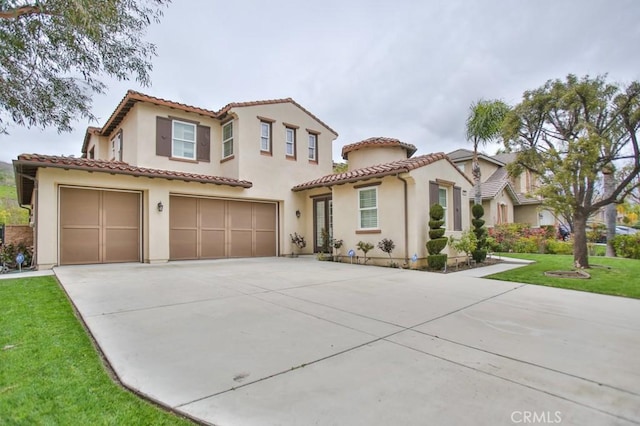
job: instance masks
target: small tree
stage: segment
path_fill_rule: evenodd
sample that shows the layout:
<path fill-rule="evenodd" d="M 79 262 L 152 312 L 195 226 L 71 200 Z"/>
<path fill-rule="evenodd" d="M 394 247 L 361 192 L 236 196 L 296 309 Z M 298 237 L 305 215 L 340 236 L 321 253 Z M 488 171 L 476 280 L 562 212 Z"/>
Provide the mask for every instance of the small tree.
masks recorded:
<path fill-rule="evenodd" d="M 294 231 L 294 235 L 290 234 L 290 238 L 293 245 L 294 244 L 298 249 L 299 250 L 301 250 L 306 247 L 306 242 L 303 236 L 300 235 L 295 232 Z"/>
<path fill-rule="evenodd" d="M 473 216 L 472 223 L 474 227 L 473 232 L 475 236 L 477 244 L 476 248 L 472 252 L 473 259 L 478 263 L 484 262 L 486 258 L 487 254 L 486 246 L 487 232 L 486 228 L 484 226 L 485 222 L 482 218 L 484 214 L 484 210 L 481 204 L 476 204 L 472 206 L 472 214 Z"/>
<path fill-rule="evenodd" d="M 460 239 L 455 239 L 452 235 L 449 239 L 449 243 L 456 251 L 465 253 L 467 260 L 467 264 L 470 265 L 470 255 L 476 253 L 478 244 L 478 241 L 475 233 L 470 230 L 465 230 L 462 234 Z"/>
<path fill-rule="evenodd" d="M 331 251 L 331 241 L 328 230 L 322 227 L 321 232 L 321 243 L 320 248 L 322 253 L 330 253 Z"/>
<path fill-rule="evenodd" d="M 359 241 L 357 245 L 358 250 L 361 250 L 364 254 L 364 264 L 366 264 L 366 262 L 370 259 L 367 259 L 367 254 L 370 250 L 374 248 L 373 244 L 367 242 Z"/>
<path fill-rule="evenodd" d="M 390 261 L 390 265 L 388 266 L 394 267 L 396 266 L 391 257 L 391 254 L 395 248 L 395 244 L 394 244 L 393 240 L 385 238 L 378 243 L 377 247 L 382 251 L 388 254 Z"/>
<path fill-rule="evenodd" d="M 331 245 L 334 250 L 334 259 L 335 261 L 339 260 L 337 258 L 339 249 L 343 246 L 343 242 L 344 243 L 342 239 L 332 239 L 331 241 Z"/>
<path fill-rule="evenodd" d="M 445 230 L 442 226 L 444 223 L 444 210 L 442 206 L 436 203 L 430 207 L 429 235 L 430 239 L 426 244 L 427 250 L 429 254 L 427 258 L 430 269 L 442 269 L 445 267 L 447 260 L 447 254 L 440 254 L 446 245 L 448 240 L 446 236 L 444 238 Z"/>

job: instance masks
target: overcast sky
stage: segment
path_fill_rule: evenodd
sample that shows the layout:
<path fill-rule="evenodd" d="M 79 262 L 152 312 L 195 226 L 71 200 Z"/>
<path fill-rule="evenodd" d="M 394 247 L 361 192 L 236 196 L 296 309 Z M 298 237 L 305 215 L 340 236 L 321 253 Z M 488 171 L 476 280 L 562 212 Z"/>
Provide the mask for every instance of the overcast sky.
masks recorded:
<path fill-rule="evenodd" d="M 215 110 L 230 102 L 292 97 L 340 134 L 334 145 L 334 160 L 339 160 L 341 146 L 375 136 L 393 137 L 418 146 L 418 155 L 471 146 L 465 139 L 464 127 L 470 103 L 481 98 L 499 98 L 510 104 L 517 104 L 525 90 L 537 88 L 549 79 L 562 78 L 571 72 L 580 76 L 608 73 L 609 81 L 624 83 L 640 79 L 640 0 L 486 0 L 378 1 L 352 0 L 303 2 L 290 0 L 252 1 L 177 0 L 166 8 L 163 20 L 149 29 L 147 39 L 157 45 L 151 87 L 140 87 L 134 82 L 107 81 L 107 94 L 94 97 L 93 111 L 99 122 L 76 121 L 74 132 L 60 135 L 54 130 L 10 128 L 10 135 L 0 135 L 0 160 L 9 161 L 21 153 L 79 155 L 87 125 L 102 126 L 129 88 L 178 102 Z M 496 146 L 486 148 L 491 155 Z"/>

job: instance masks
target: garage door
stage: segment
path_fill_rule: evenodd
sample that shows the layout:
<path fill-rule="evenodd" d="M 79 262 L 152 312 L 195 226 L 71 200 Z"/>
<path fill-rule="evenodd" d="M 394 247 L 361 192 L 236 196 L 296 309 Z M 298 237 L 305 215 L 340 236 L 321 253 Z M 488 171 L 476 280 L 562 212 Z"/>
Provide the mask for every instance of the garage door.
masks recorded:
<path fill-rule="evenodd" d="M 124 262 L 140 262 L 140 194 L 136 192 L 125 192 L 61 187 L 60 192 L 60 265 Z"/>
<path fill-rule="evenodd" d="M 170 196 L 170 258 L 174 260 L 195 259 L 209 259 L 234 257 L 276 256 L 276 204 L 266 203 L 200 198 L 177 196 Z"/>

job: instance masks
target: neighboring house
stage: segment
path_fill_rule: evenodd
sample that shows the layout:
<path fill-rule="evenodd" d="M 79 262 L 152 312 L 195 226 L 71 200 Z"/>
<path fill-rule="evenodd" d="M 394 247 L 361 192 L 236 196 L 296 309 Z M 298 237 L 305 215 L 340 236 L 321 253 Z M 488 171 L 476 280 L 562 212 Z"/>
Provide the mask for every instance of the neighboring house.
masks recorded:
<path fill-rule="evenodd" d="M 229 104 L 217 112 L 129 91 L 102 127 L 88 127 L 84 140 L 81 158 L 28 154 L 20 155 L 14 163 L 20 205 L 31 207 L 35 238 L 36 264 L 42 269 L 60 265 L 123 262 L 157 263 L 172 260 L 288 255 L 297 250 L 291 242 L 290 234 L 304 235 L 308 242 L 302 253 L 319 252 L 322 228 L 344 241 L 343 255 L 361 239 L 375 244 L 383 238 L 392 238 L 396 245 L 394 257 L 405 260 L 416 254 L 419 259 L 425 258 L 429 205 L 438 202 L 445 206 L 447 235 L 469 228 L 469 204 L 461 201 L 468 198 L 473 183 L 442 153 L 412 157 L 417 148 L 394 139 L 374 138 L 343 147 L 343 157 L 349 160 L 349 171 L 332 175 L 332 144 L 338 133 L 290 98 Z M 384 256 L 377 248 L 369 255 Z"/>
<path fill-rule="evenodd" d="M 450 160 L 443 152 L 413 157 L 417 147 L 389 138 L 371 138 L 360 142 L 344 146 L 342 152 L 343 159 L 348 160 L 348 171 L 341 173 L 328 175 L 294 186 L 292 190 L 308 199 L 306 211 L 313 211 L 313 222 L 307 222 L 307 232 L 312 231 L 314 247 L 318 250 L 322 228 L 330 229 L 334 238 L 344 240 L 343 255 L 353 249 L 359 257 L 363 254 L 354 249 L 359 241 L 369 242 L 375 245 L 384 238 L 392 239 L 396 247 L 392 257 L 399 259 L 409 259 L 415 254 L 422 265 L 425 257 L 430 205 L 438 203 L 445 207 L 445 221 L 446 235 L 458 234 L 470 226 L 469 204 L 461 202 L 470 194 L 472 183 Z M 385 256 L 380 250 L 374 249 L 368 256 Z"/>
<path fill-rule="evenodd" d="M 542 200 L 534 195 L 535 185 L 535 177 L 526 169 L 519 177 L 510 177 L 507 172 L 506 165 L 515 161 L 515 154 L 511 153 L 498 154 L 493 156 L 488 156 L 479 152 L 478 157 L 482 179 L 481 187 L 482 193 L 482 202 L 485 212 L 484 218 L 487 226 L 491 227 L 497 224 L 508 223 L 527 223 L 535 227 L 543 225 L 554 225 L 556 221 L 553 215 L 548 211 L 542 208 Z M 468 178 L 472 179 L 472 169 L 473 151 L 466 149 L 458 149 L 447 154 L 449 157 Z M 469 198 L 469 202 L 473 205 L 473 191 Z"/>

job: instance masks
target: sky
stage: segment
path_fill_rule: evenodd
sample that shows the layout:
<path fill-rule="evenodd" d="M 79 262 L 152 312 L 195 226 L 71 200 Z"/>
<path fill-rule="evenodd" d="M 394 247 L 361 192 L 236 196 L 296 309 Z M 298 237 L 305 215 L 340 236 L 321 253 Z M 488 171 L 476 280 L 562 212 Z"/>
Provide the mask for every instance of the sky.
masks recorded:
<path fill-rule="evenodd" d="M 165 9 L 163 19 L 148 29 L 146 39 L 158 46 L 149 87 L 141 87 L 134 81 L 119 81 L 103 78 L 108 87 L 105 94 L 93 96 L 93 112 L 99 121 L 77 120 L 71 133 L 59 134 L 53 129 L 9 127 L 9 135 L 0 135 L 0 161 L 10 161 L 22 153 L 79 156 L 87 125 L 102 127 L 128 89 L 216 111 L 228 103 L 291 97 L 339 133 L 333 145 L 333 159 L 339 161 L 342 146 L 375 136 L 391 137 L 418 146 L 417 155 L 472 147 L 465 137 L 465 123 L 471 103 L 480 99 L 500 99 L 514 106 L 521 100 L 524 91 L 539 88 L 549 79 L 564 78 L 569 72 L 578 76 L 608 74 L 608 81 L 623 84 L 640 79 L 640 0 L 397 0 L 327 0 L 311 2 L 288 0 L 256 1 L 176 0 Z M 493 154 L 499 145 L 486 146 L 486 153 Z"/>

